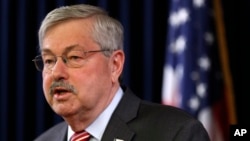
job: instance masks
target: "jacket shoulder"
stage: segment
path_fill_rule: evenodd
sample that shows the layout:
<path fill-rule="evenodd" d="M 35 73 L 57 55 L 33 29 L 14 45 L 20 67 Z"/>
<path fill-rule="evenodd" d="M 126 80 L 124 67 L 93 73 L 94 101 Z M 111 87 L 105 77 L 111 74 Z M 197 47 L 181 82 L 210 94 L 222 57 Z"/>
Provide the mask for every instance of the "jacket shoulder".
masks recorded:
<path fill-rule="evenodd" d="M 66 132 L 67 134 L 67 126 L 66 122 L 62 121 L 64 122 L 61 122 L 55 125 L 44 132 L 37 137 L 34 141 L 49 141 L 47 140 L 52 141 L 62 141 L 66 139 L 67 135 Z"/>

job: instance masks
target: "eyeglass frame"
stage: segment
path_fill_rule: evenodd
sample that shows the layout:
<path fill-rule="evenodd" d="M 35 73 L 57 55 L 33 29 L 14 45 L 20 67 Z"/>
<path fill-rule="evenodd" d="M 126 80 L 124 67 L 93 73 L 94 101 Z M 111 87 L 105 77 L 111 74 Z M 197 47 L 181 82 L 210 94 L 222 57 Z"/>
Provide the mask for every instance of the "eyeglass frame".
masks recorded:
<path fill-rule="evenodd" d="M 43 71 L 44 69 L 44 62 L 42 58 L 43 55 L 37 55 L 37 57 L 36 55 L 34 59 L 31 60 L 34 62 L 35 66 L 38 71 Z M 111 52 L 116 51 L 113 49 L 99 49 L 101 50 L 96 50 L 82 51 L 85 56 L 83 57 L 84 59 L 87 55 L 87 54 L 91 53 L 106 52 L 106 51 Z M 70 68 L 80 68 L 83 64 L 77 67 L 72 67 L 68 66 L 67 61 L 68 63 L 68 58 L 63 55 L 59 56 L 53 55 L 54 59 L 55 58 L 61 57 L 65 65 Z M 46 68 L 49 70 L 53 68 L 57 61 L 57 60 L 56 58 L 55 63 L 51 68 Z M 42 67 L 39 67 L 39 62 L 42 63 Z"/>

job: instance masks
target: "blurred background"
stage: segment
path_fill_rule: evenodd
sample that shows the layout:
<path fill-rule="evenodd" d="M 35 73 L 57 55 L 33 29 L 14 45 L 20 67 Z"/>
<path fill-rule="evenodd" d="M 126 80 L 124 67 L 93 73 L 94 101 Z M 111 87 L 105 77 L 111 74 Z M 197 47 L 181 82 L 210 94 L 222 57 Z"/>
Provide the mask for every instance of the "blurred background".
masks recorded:
<path fill-rule="evenodd" d="M 126 54 L 126 60 L 123 78 L 123 83 L 129 86 L 137 95 L 143 99 L 158 103 L 169 104 L 182 108 L 193 114 L 196 118 L 201 120 L 205 124 L 218 125 L 221 135 L 215 135 L 214 140 L 218 141 L 227 140 L 228 132 L 228 126 L 231 124 L 249 124 L 250 115 L 248 110 L 249 104 L 248 96 L 249 92 L 249 56 L 247 50 L 247 46 L 249 46 L 250 18 L 248 10 L 250 6 L 250 1 L 242 1 L 234 2 L 226 0 L 169 0 L 165 1 L 147 0 L 69 0 L 0 0 L 0 63 L 1 67 L 0 72 L 0 107 L 1 111 L 0 120 L 0 141 L 27 141 L 32 140 L 48 128 L 62 120 L 59 116 L 55 115 L 46 102 L 42 90 L 42 82 L 41 73 L 36 70 L 32 60 L 38 53 L 38 39 L 37 33 L 42 20 L 48 12 L 59 6 L 83 3 L 95 5 L 99 6 L 107 10 L 111 16 L 119 20 L 124 25 L 125 33 L 124 49 Z M 175 77 L 166 77 L 167 67 L 172 65 L 172 68 L 175 72 L 175 66 L 181 63 L 185 67 L 190 65 L 197 67 L 193 61 L 197 59 L 201 54 L 205 54 L 210 61 L 204 65 L 209 64 L 211 70 L 206 73 L 198 73 L 206 79 L 198 79 L 206 84 L 205 97 L 198 97 L 199 92 L 195 91 L 197 84 L 181 82 L 179 96 L 188 92 L 188 94 L 183 96 L 182 103 L 174 104 L 163 98 L 170 97 L 165 92 L 175 81 Z M 192 105 L 185 104 L 185 100 L 191 100 L 192 94 L 197 92 L 197 100 L 199 104 L 191 111 Z M 177 50 L 184 46 L 187 52 L 183 53 L 182 60 L 177 58 L 182 55 L 173 55 L 170 48 L 174 46 Z M 208 31 L 210 33 L 206 41 L 210 41 L 208 46 L 204 40 L 203 33 Z M 210 112 L 205 116 L 201 116 L 201 112 L 209 106 Z M 185 40 L 180 41 L 178 37 L 184 37 Z M 169 80 L 167 84 L 165 78 Z M 184 11 L 180 12 L 183 7 Z"/>

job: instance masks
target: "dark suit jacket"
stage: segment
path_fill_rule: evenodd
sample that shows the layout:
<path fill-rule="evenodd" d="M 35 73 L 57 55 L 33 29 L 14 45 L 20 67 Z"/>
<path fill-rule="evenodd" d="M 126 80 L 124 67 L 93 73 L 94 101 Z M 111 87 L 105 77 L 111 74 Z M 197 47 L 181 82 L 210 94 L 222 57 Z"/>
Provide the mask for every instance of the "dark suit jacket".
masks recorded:
<path fill-rule="evenodd" d="M 125 93 L 122 99 L 113 114 L 102 137 L 102 141 L 114 141 L 114 139 L 120 139 L 126 141 L 209 141 L 208 135 L 202 124 L 198 121 L 185 112 L 179 109 L 169 106 L 147 102 L 142 100 L 137 97 L 127 88 L 125 88 Z M 66 141 L 67 133 L 67 125 L 64 121 L 54 126 L 35 139 L 35 141 Z"/>

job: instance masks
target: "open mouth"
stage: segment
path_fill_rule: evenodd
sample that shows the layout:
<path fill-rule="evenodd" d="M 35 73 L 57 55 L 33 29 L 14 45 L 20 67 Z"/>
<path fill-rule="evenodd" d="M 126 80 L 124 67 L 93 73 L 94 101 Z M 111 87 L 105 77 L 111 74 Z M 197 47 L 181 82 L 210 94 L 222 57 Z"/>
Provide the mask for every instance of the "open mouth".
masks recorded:
<path fill-rule="evenodd" d="M 53 96 L 55 94 L 60 94 L 58 95 L 63 94 L 68 92 L 72 92 L 67 89 L 60 87 L 58 87 L 52 90 L 52 92 Z"/>

